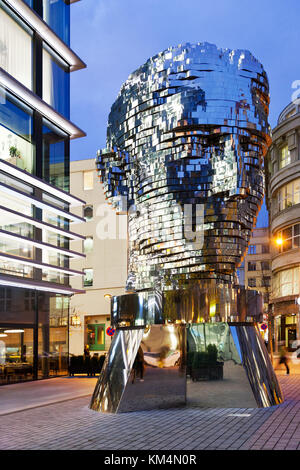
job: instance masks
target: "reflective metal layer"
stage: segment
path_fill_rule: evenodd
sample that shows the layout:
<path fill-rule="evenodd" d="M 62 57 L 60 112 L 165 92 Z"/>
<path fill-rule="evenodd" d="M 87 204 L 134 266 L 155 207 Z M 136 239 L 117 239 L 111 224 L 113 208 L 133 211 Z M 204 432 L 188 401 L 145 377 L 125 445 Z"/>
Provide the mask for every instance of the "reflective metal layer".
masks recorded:
<path fill-rule="evenodd" d="M 109 412 L 124 412 L 183 406 L 244 408 L 266 407 L 280 404 L 284 400 L 262 339 L 254 325 L 239 325 L 220 322 L 182 325 L 153 325 L 143 329 L 119 329 L 113 341 L 95 390 L 90 407 L 96 411 Z"/>
<path fill-rule="evenodd" d="M 166 408 L 185 405 L 186 399 L 186 348 L 185 327 L 177 325 L 153 325 L 146 330 L 142 339 L 137 357 L 118 409 L 118 412 L 123 412 L 161 408 Z"/>
<path fill-rule="evenodd" d="M 115 334 L 112 341 L 109 352 L 106 358 L 90 404 L 91 409 L 104 412 L 117 412 L 120 401 L 127 384 L 140 343 L 145 329 L 133 329 L 131 330 L 118 330 Z"/>
<path fill-rule="evenodd" d="M 189 288 L 162 292 L 151 291 L 112 297 L 111 312 L 112 323 L 116 326 L 138 326 L 163 323 L 167 321 L 174 322 L 208 323 L 213 322 L 250 322 L 259 321 L 262 310 L 262 295 L 255 290 L 248 290 L 241 286 L 221 286 L 211 281 L 192 284 Z"/>

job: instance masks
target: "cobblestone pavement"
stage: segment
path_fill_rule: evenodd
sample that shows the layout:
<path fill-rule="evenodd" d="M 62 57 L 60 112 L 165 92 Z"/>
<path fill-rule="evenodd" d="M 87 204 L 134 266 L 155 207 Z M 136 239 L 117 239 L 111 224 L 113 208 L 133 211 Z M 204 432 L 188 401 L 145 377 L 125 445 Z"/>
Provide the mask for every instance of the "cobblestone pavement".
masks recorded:
<path fill-rule="evenodd" d="M 256 449 L 300 449 L 300 375 L 278 376 L 285 396 L 285 404 L 267 409 L 210 409 L 186 408 L 129 413 L 116 415 L 101 414 L 88 409 L 89 398 L 85 397 L 1 416 L 0 423 L 0 449 L 37 450 L 83 450 L 92 449 L 115 450 L 132 450 L 136 449 L 155 450 L 205 450 L 225 449 L 232 450 L 241 449 L 245 450 Z"/>

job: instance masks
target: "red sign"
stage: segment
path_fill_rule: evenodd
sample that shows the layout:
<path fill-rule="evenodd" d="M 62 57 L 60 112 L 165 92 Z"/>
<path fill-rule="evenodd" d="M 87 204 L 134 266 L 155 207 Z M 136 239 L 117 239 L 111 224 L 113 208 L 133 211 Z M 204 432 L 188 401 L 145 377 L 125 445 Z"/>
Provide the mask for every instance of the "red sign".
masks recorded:
<path fill-rule="evenodd" d="M 112 327 L 108 327 L 106 330 L 106 334 L 109 336 L 113 336 L 115 332 L 115 329 Z"/>
<path fill-rule="evenodd" d="M 265 331 L 268 327 L 266 323 L 262 323 L 261 326 L 260 326 L 263 331 Z"/>

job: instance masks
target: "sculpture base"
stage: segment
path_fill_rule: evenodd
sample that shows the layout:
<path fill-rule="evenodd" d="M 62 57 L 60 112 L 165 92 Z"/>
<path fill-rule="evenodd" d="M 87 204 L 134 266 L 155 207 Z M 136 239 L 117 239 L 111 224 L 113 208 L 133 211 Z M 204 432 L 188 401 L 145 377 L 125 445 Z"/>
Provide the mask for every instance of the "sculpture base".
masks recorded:
<path fill-rule="evenodd" d="M 240 408 L 266 407 L 280 404 L 284 400 L 264 343 L 260 334 L 254 324 L 220 322 L 218 323 L 154 324 L 149 326 L 117 328 L 92 398 L 90 408 L 97 411 L 114 413 L 181 406 L 221 407 Z"/>

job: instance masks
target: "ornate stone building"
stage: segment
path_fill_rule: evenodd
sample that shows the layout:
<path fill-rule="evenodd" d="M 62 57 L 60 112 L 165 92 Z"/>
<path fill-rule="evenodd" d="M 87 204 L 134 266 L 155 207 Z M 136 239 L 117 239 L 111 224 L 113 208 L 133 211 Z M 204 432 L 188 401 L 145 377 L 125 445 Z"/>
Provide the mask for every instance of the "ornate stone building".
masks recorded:
<path fill-rule="evenodd" d="M 282 346 L 286 346 L 290 351 L 294 351 L 300 338 L 299 323 L 299 306 L 297 302 L 300 294 L 299 274 L 300 266 L 300 158 L 299 150 L 300 110 L 299 104 L 291 103 L 280 114 L 277 125 L 273 130 L 273 142 L 268 154 L 267 183 L 267 203 L 270 215 L 270 230 L 272 254 L 272 284 L 271 305 L 273 314 L 274 330 L 274 346 L 275 352 Z"/>

